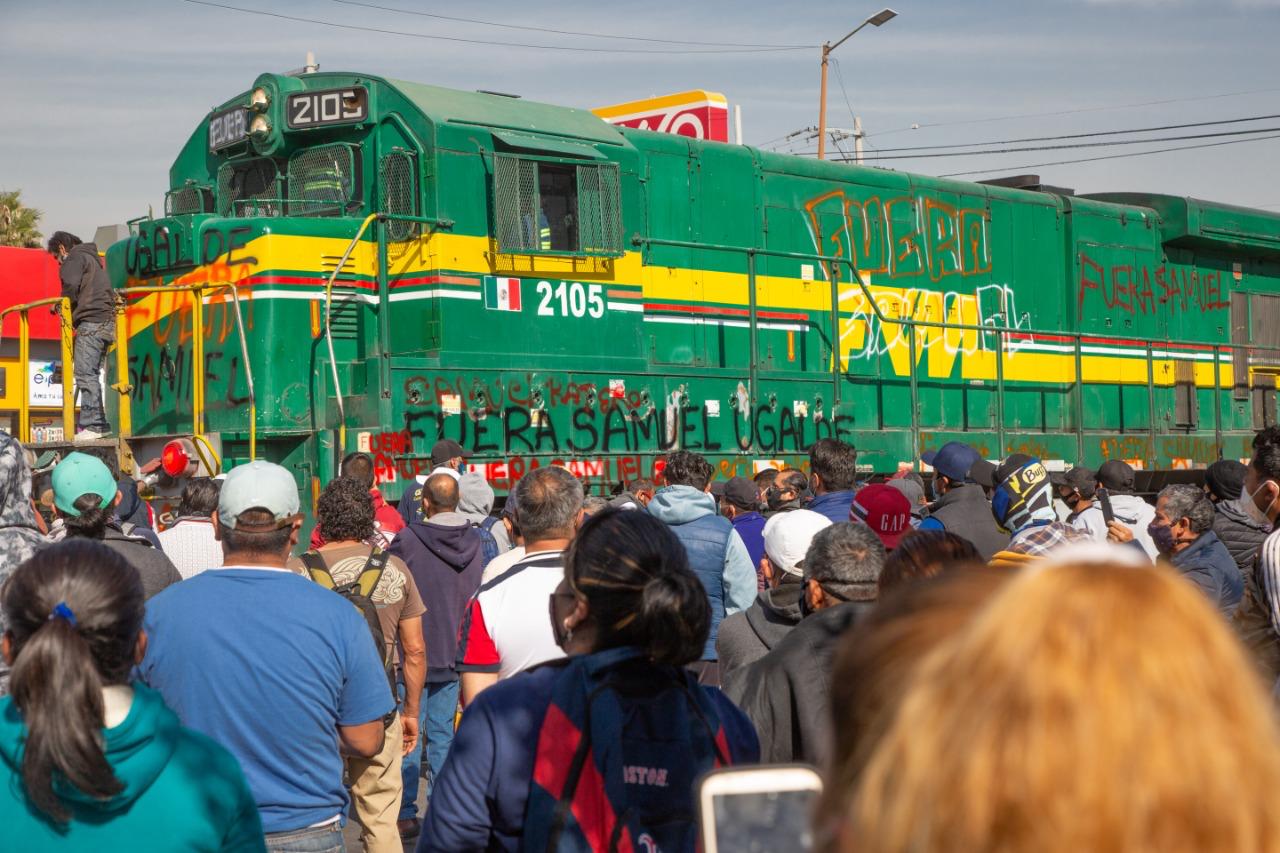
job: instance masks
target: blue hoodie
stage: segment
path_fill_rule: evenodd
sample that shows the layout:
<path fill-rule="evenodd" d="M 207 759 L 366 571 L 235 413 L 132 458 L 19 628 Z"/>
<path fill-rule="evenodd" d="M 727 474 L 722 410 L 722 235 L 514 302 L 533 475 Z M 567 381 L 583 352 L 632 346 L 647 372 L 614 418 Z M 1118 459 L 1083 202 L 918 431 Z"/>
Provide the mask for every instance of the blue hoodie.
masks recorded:
<path fill-rule="evenodd" d="M 753 603 L 758 590 L 756 570 L 742 540 L 728 520 L 718 515 L 714 500 L 711 495 L 687 485 L 676 485 L 660 489 L 646 507 L 648 512 L 668 525 L 685 546 L 691 567 L 708 590 L 713 610 L 712 630 L 709 636 L 706 659 L 715 660 L 715 643 L 719 621 L 725 616 L 748 609 Z M 723 556 L 711 553 L 703 534 L 725 533 Z M 723 585 L 723 599 L 718 601 L 716 586 Z M 717 603 L 723 608 L 723 613 L 717 613 Z"/>
<path fill-rule="evenodd" d="M 62 831 L 25 799 L 21 769 L 26 727 L 11 697 L 0 698 L 0 758 L 10 783 L 0 787 L 0 819 L 6 848 L 16 850 L 177 851 L 265 851 L 264 837 L 258 811 L 239 765 L 228 751 L 203 735 L 182 727 L 156 691 L 135 683 L 133 702 L 123 723 L 103 731 L 107 760 L 125 789 L 106 801 L 95 800 L 64 783 L 55 786 L 74 816 Z"/>
<path fill-rule="evenodd" d="M 455 670 L 459 627 L 469 601 L 479 588 L 485 564 L 480 536 L 466 517 L 456 512 L 443 512 L 424 520 L 415 520 L 399 533 L 388 549 L 389 553 L 402 559 L 409 568 L 426 608 L 422 618 L 423 632 L 427 648 L 427 683 L 441 683 L 458 680 Z"/>

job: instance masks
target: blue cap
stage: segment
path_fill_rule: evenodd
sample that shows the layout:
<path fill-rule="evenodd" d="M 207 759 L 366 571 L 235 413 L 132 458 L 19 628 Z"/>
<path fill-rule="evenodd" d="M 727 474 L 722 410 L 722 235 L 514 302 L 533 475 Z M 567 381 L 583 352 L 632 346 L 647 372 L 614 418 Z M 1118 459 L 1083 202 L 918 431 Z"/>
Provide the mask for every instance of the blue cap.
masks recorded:
<path fill-rule="evenodd" d="M 974 465 L 982 459 L 981 455 L 972 447 L 963 442 L 946 442 L 940 449 L 923 452 L 920 459 L 926 464 L 932 466 L 936 473 L 941 474 L 954 481 L 964 481 L 970 478 L 970 473 Z"/>

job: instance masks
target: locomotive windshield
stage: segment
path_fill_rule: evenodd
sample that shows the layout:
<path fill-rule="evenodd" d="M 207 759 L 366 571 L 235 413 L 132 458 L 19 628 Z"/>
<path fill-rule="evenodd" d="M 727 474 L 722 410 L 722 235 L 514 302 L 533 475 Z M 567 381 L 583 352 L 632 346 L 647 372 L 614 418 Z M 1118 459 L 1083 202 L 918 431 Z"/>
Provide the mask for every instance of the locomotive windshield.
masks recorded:
<path fill-rule="evenodd" d="M 357 161 L 351 146 L 344 144 L 329 144 L 296 151 L 285 163 L 266 157 L 224 163 L 218 173 L 218 214 L 231 217 L 262 216 L 340 216 L 357 214 L 362 204 L 358 191 Z"/>

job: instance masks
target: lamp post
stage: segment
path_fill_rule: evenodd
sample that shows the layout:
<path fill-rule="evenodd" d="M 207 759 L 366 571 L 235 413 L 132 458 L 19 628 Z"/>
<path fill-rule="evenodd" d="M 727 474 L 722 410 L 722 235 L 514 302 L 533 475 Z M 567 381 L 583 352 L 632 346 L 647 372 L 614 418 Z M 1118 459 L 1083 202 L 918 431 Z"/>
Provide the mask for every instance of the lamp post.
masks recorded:
<path fill-rule="evenodd" d="M 833 44 L 829 42 L 823 44 L 822 48 L 821 71 L 821 84 L 818 134 L 818 159 L 825 159 L 825 145 L 827 90 L 828 62 L 830 53 L 854 35 L 868 24 L 878 27 L 895 17 L 897 13 L 890 8 L 886 8 L 869 17 L 846 35 Z"/>

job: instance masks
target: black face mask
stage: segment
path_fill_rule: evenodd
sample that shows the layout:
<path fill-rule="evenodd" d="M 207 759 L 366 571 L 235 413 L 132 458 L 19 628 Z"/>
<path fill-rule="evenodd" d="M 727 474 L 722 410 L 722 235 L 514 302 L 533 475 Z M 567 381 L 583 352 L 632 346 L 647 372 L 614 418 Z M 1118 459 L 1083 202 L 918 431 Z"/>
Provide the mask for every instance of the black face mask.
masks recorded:
<path fill-rule="evenodd" d="M 784 494 L 790 494 L 790 492 L 786 492 L 770 487 L 766 492 L 766 504 L 768 509 L 775 511 L 785 505 L 795 500 L 795 498 L 787 499 L 782 498 Z"/>
<path fill-rule="evenodd" d="M 1071 493 L 1073 494 L 1061 498 L 1068 508 L 1074 512 L 1081 501 L 1081 496 L 1076 493 Z"/>

